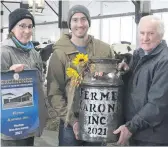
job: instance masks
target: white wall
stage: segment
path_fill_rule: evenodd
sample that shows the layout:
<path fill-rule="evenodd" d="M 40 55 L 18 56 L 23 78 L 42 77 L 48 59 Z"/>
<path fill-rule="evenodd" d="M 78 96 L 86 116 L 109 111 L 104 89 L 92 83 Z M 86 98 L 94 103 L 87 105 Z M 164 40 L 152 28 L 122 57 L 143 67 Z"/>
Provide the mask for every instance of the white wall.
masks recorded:
<path fill-rule="evenodd" d="M 117 43 L 121 41 L 129 41 L 135 44 L 136 40 L 136 27 L 135 23 L 134 16 L 128 16 L 126 17 L 122 17 L 103 19 L 102 22 L 102 31 L 100 34 L 100 21 L 99 19 L 95 20 L 92 20 L 91 25 L 89 32 L 97 38 L 101 39 L 106 42 L 110 44 L 115 43 Z M 72 0 L 74 1 L 70 1 L 70 7 L 76 4 L 79 4 L 84 5 L 90 10 L 91 16 L 96 16 L 101 15 L 100 13 L 100 9 L 102 9 L 102 15 L 113 14 L 119 13 L 134 12 L 134 6 L 132 2 L 103 2 L 101 6 L 100 1 L 96 0 L 80 1 L 76 1 Z M 53 24 L 51 25 L 44 25 L 36 26 L 36 40 L 42 42 L 48 39 L 52 41 L 56 40 L 58 39 L 60 35 L 60 31 L 58 27 L 58 24 Z M 58 19 L 57 15 L 46 5 L 44 10 L 43 12 L 43 16 L 35 16 L 35 19 L 36 23 L 48 21 L 57 21 Z M 152 0 L 151 4 L 151 8 L 153 9 L 160 8 L 168 8 L 168 1 L 164 0 Z M 168 41 L 168 13 L 158 13 L 160 14 L 155 14 L 153 15 L 157 15 L 161 18 L 162 18 L 165 23 L 165 30 L 166 30 L 164 38 Z M 5 13 L 3 17 L 3 26 L 8 26 L 8 17 L 9 13 L 4 7 Z M 58 1 L 56 0 L 55 1 L 47 0 L 58 13 Z M 17 4 L 6 4 L 9 8 L 9 9 L 13 11 L 14 9 L 19 7 L 19 5 Z M 8 32 L 6 28 L 3 35 L 3 39 L 5 39 Z"/>
<path fill-rule="evenodd" d="M 55 41 L 59 39 L 60 35 L 60 29 L 58 28 L 58 24 L 53 24 L 49 25 L 42 25 L 36 26 L 35 33 L 36 31 L 35 35 L 36 34 L 35 36 L 36 40 L 37 40 L 42 43 L 45 41 L 50 40 L 55 42 Z"/>
<path fill-rule="evenodd" d="M 115 43 L 119 43 L 121 41 L 128 41 L 132 43 L 132 44 L 136 44 L 136 26 L 134 16 L 128 16 L 124 17 L 120 17 L 104 19 L 101 21 L 103 21 L 102 26 L 103 31 L 102 32 L 102 40 L 107 43 L 111 44 Z M 165 33 L 164 38 L 168 43 L 168 12 L 164 12 L 166 13 L 155 13 L 154 15 L 158 16 L 160 18 L 164 21 L 165 27 Z M 90 33 L 96 37 L 96 38 L 100 38 L 100 33 L 98 32 L 100 28 L 99 21 L 100 20 L 92 20 L 92 22 L 93 22 L 91 26 Z"/>

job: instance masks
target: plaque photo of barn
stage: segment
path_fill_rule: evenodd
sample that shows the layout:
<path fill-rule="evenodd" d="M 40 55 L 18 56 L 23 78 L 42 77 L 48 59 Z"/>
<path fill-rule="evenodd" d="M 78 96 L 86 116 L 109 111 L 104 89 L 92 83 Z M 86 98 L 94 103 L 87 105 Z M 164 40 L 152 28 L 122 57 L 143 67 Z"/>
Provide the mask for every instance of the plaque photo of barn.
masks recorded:
<path fill-rule="evenodd" d="M 33 87 L 27 87 L 25 88 L 6 89 L 2 89 L 1 91 L 2 97 L 2 108 L 3 110 L 6 109 L 20 108 L 24 107 L 28 107 L 33 106 Z"/>

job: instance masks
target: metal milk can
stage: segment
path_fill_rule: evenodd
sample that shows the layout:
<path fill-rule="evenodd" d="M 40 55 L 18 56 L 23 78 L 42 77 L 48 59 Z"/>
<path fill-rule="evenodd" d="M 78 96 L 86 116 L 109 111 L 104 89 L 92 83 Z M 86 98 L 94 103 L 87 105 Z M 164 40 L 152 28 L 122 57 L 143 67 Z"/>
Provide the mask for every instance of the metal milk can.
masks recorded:
<path fill-rule="evenodd" d="M 103 72 L 103 76 L 96 76 L 92 73 L 88 72 L 84 77 L 83 81 L 79 88 L 79 92 L 80 98 L 78 102 L 79 110 L 79 136 L 80 140 L 82 140 L 90 142 L 117 142 L 118 140 L 118 135 L 113 135 L 113 131 L 123 124 L 123 114 L 122 110 L 123 106 L 123 82 L 120 75 L 120 72 L 117 71 L 118 60 L 114 59 L 91 59 L 91 63 L 94 68 L 95 72 Z"/>

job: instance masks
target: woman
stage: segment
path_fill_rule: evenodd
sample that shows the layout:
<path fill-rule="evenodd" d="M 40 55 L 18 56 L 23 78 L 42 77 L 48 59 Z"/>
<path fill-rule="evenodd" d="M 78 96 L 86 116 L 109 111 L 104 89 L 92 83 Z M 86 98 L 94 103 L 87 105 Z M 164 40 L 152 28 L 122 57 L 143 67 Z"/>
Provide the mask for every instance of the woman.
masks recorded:
<path fill-rule="evenodd" d="M 35 27 L 34 17 L 32 15 L 27 9 L 19 8 L 12 12 L 9 16 L 9 33 L 8 37 L 3 43 L 1 49 L 1 70 L 13 70 L 16 72 L 20 72 L 25 69 L 37 69 L 39 72 L 39 78 L 41 82 L 43 82 L 42 77 L 42 61 L 39 55 L 34 48 L 33 44 L 30 40 L 32 36 L 33 27 Z M 1 140 L 1 145 L 4 146 L 33 146 L 34 144 L 34 138 L 35 134 L 28 134 L 26 138 L 18 140 L 16 140 L 10 137 L 3 134 L 2 133 Z M 43 128 L 44 128 L 47 115 L 47 111 L 45 105 L 44 94 L 40 92 L 39 95 L 39 114 L 40 124 L 37 133 L 39 137 L 42 133 Z M 43 91 L 41 85 L 41 91 Z"/>

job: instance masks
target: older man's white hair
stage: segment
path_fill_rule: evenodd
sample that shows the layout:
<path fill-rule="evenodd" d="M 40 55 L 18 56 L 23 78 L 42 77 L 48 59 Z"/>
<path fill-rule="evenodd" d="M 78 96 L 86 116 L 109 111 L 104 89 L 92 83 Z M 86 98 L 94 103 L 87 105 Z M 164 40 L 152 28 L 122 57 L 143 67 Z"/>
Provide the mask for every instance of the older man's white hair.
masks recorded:
<path fill-rule="evenodd" d="M 160 35 L 161 38 L 163 38 L 165 30 L 164 29 L 164 23 L 161 19 L 156 16 L 152 15 L 148 15 L 143 17 L 140 19 L 140 21 L 138 25 L 138 30 L 140 26 L 142 22 L 142 21 L 146 20 L 150 22 L 151 21 L 152 22 L 156 22 L 157 26 L 157 31 Z"/>

